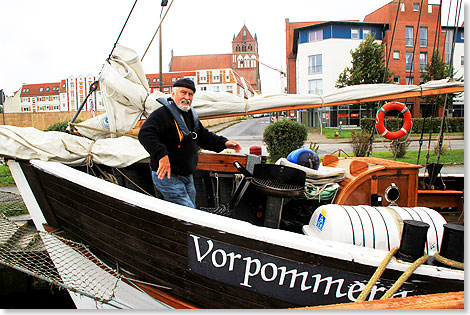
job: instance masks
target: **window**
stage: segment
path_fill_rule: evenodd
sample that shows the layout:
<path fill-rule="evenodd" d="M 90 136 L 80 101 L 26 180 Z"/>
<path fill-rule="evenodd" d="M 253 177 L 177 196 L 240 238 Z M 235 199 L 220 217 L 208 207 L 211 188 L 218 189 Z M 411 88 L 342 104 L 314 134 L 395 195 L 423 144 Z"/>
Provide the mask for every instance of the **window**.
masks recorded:
<path fill-rule="evenodd" d="M 371 32 L 371 30 L 369 29 L 363 29 L 363 39 L 367 38 L 367 37 Z"/>
<path fill-rule="evenodd" d="M 308 34 L 308 41 L 311 42 L 323 40 L 323 31 L 321 28 L 320 30 L 310 31 Z"/>
<path fill-rule="evenodd" d="M 309 56 L 309 65 L 308 74 L 311 75 L 309 74 L 321 73 L 322 71 L 322 56 L 320 53 L 319 55 L 315 55 Z"/>
<path fill-rule="evenodd" d="M 218 75 L 214 75 L 213 77 L 213 81 L 218 82 L 220 81 L 220 76 Z"/>
<path fill-rule="evenodd" d="M 427 47 L 427 29 L 428 31 L 427 27 L 420 27 L 420 47 Z"/>
<path fill-rule="evenodd" d="M 321 95 L 323 94 L 322 83 L 322 79 L 315 79 L 313 80 L 309 80 L 309 89 L 308 93 L 311 94 L 317 95 Z"/>
<path fill-rule="evenodd" d="M 220 91 L 220 87 L 218 85 L 214 85 L 213 87 L 213 91 L 218 92 Z"/>
<path fill-rule="evenodd" d="M 406 46 L 413 47 L 413 27 L 411 26 L 406 26 L 405 43 Z"/>
<path fill-rule="evenodd" d="M 351 39 L 359 39 L 359 29 L 351 29 Z"/>
<path fill-rule="evenodd" d="M 243 62 L 243 57 L 239 56 L 238 56 L 237 60 L 238 64 L 238 68 L 242 68 L 244 67 Z"/>
<path fill-rule="evenodd" d="M 432 13 L 432 5 L 428 4 L 428 13 Z"/>
<path fill-rule="evenodd" d="M 405 10 L 405 4 L 403 3 L 402 2 L 400 8 L 401 12 L 404 12 Z"/>
<path fill-rule="evenodd" d="M 406 54 L 406 72 L 413 71 L 413 52 L 407 51 Z"/>
<path fill-rule="evenodd" d="M 461 56 L 461 66 L 464 66 L 464 56 Z"/>
<path fill-rule="evenodd" d="M 207 87 L 205 86 L 203 86 L 199 88 L 201 89 L 199 90 L 203 91 L 207 91 Z"/>
<path fill-rule="evenodd" d="M 419 10 L 419 3 L 413 3 L 413 11 L 418 12 Z"/>
<path fill-rule="evenodd" d="M 427 52 L 421 52 L 420 55 L 420 70 L 421 72 L 425 72 L 427 67 Z"/>
<path fill-rule="evenodd" d="M 400 76 L 396 75 L 395 75 L 393 79 L 394 84 L 400 84 L 399 80 L 400 78 Z"/>
<path fill-rule="evenodd" d="M 451 55 L 454 30 L 450 29 L 447 29 L 446 32 L 444 52 L 445 50 L 445 61 L 448 65 L 450 63 Z"/>
<path fill-rule="evenodd" d="M 42 86 L 40 89 L 40 92 L 43 92 L 44 88 Z"/>
<path fill-rule="evenodd" d="M 46 92 L 48 92 L 50 88 L 48 86 L 46 89 Z"/>
<path fill-rule="evenodd" d="M 393 53 L 393 59 L 400 59 L 400 52 L 399 50 L 395 50 Z"/>
<path fill-rule="evenodd" d="M 408 76 L 407 75 L 405 84 L 408 85 L 413 85 L 414 83 L 414 77 L 412 76 Z"/>
<path fill-rule="evenodd" d="M 256 56 L 253 55 L 251 58 L 251 66 L 252 68 L 256 68 Z"/>

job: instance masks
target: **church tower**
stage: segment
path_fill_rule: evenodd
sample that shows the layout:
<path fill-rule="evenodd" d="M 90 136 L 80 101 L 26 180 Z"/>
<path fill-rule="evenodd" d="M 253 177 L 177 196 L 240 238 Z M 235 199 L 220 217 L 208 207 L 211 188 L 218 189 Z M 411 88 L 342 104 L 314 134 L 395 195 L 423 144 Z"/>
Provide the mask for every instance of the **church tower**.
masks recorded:
<path fill-rule="evenodd" d="M 238 35 L 233 37 L 232 46 L 232 68 L 249 82 L 255 90 L 261 93 L 261 84 L 259 71 L 258 52 L 258 45 L 256 33 L 254 37 L 253 37 L 245 25 L 244 25 Z"/>

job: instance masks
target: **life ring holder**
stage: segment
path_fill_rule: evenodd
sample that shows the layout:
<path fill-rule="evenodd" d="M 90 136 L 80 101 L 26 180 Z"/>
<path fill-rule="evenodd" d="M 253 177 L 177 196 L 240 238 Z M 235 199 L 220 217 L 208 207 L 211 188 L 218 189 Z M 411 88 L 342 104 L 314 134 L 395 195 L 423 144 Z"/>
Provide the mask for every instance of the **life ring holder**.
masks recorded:
<path fill-rule="evenodd" d="M 376 118 L 376 127 L 378 134 L 387 139 L 392 140 L 396 140 L 401 138 L 410 133 L 412 125 L 412 118 L 411 114 L 409 110 L 404 103 L 397 102 L 390 102 L 385 104 L 377 111 Z M 391 110 L 396 110 L 403 114 L 404 119 L 404 123 L 401 129 L 397 131 L 393 132 L 387 130 L 384 124 L 384 120 L 386 113 Z"/>

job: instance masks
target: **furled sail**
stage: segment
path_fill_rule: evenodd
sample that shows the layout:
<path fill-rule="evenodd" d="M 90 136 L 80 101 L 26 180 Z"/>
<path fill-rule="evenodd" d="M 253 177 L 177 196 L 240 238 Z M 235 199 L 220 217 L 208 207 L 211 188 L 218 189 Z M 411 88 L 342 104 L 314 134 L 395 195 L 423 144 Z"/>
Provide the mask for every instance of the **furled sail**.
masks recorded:
<path fill-rule="evenodd" d="M 321 96 L 309 94 L 305 95 L 297 94 L 277 94 L 259 95 L 246 99 L 228 92 L 215 92 L 197 91 L 194 96 L 193 105 L 200 118 L 209 118 L 234 116 L 321 107 L 344 105 L 387 100 L 395 100 L 400 98 L 415 97 L 437 94 L 456 93 L 464 91 L 464 82 L 456 81 L 449 79 L 445 79 L 418 85 L 374 84 L 357 85 L 340 88 L 330 93 Z M 79 132 L 83 135 L 93 139 L 112 137 L 117 135 L 105 132 L 126 133 L 135 127 L 140 118 L 145 117 L 161 105 L 155 100 L 163 95 L 159 92 L 151 93 L 140 59 L 136 52 L 131 49 L 118 45 L 113 55 L 105 65 L 100 77 L 100 82 L 106 113 L 76 125 Z M 101 133 L 98 129 L 102 129 Z"/>

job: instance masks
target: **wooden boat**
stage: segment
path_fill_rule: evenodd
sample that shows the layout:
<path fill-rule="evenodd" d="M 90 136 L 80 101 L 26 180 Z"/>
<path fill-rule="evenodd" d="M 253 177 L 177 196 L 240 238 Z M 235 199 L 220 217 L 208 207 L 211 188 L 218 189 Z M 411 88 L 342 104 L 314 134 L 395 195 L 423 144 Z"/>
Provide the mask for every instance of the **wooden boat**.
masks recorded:
<path fill-rule="evenodd" d="M 78 308 L 285 308 L 354 302 L 366 287 L 370 288 L 367 299 L 374 300 L 384 295 L 400 277 L 425 252 L 421 264 L 391 295 L 395 297 L 462 291 L 464 287 L 463 242 L 457 242 L 457 251 L 444 241 L 446 220 L 434 210 L 420 206 L 417 165 L 367 158 L 343 158 L 324 156 L 323 171 L 318 173 L 305 172 L 307 180 L 329 179 L 341 187 L 332 199 L 303 199 L 304 186 L 284 180 L 280 184 L 295 184 L 294 188 L 259 183 L 257 175 L 267 169 L 261 158 L 253 155 L 201 153 L 195 178 L 198 209 L 191 209 L 156 198 L 148 165 L 148 155 L 136 140 L 128 136 L 115 137 L 116 133 L 130 132 L 144 111 L 155 109 L 154 99 L 147 94 L 145 86 L 122 97 L 139 108 L 121 126 L 118 119 L 123 117 L 118 111 L 106 113 L 113 127 L 111 139 L 104 131 L 91 136 L 85 130 L 101 118 L 77 128 L 95 140 L 62 133 L 48 133 L 28 128 L 0 126 L 0 156 L 6 158 L 16 184 L 56 268 L 62 280 L 57 282 L 67 288 Z M 283 95 L 240 100 L 226 93 L 202 93 L 193 105 L 201 110 L 200 118 L 223 115 L 212 106 L 219 101 L 229 104 L 233 115 L 309 107 L 333 105 L 354 100 L 361 94 L 361 102 L 410 93 L 437 93 L 435 84 L 428 87 L 382 85 L 385 92 L 367 87 L 352 87 L 357 93 L 339 91 L 321 99 L 315 96 Z M 401 240 L 406 220 L 429 224 L 418 258 L 408 254 L 404 249 L 417 241 Z M 389 261 L 378 281 L 367 284 L 388 253 L 395 252 L 398 246 L 397 256 Z M 463 90 L 463 83 L 445 82 L 440 92 Z M 136 59 L 129 50 L 124 50 L 119 62 Z M 112 70 L 104 69 L 102 87 L 122 79 L 106 81 L 106 74 Z M 93 289 L 100 282 L 106 282 L 106 294 Z M 296 169 L 291 164 L 272 165 L 276 169 Z M 249 172 L 245 177 L 235 165 L 236 161 Z M 84 260 L 88 269 L 81 269 L 76 262 Z M 440 254 L 452 263 L 445 266 Z M 84 287 L 77 291 L 77 282 Z M 457 227 L 458 236 L 464 233 Z M 55 246 L 65 249 L 56 252 Z"/>
<path fill-rule="evenodd" d="M 93 253 L 109 266 L 119 266 L 123 281 L 128 281 L 140 289 L 129 286 L 136 294 L 142 290 L 167 307 L 238 308 L 284 308 L 353 302 L 390 249 L 378 249 L 368 244 L 367 236 L 353 244 L 344 243 L 280 229 L 270 228 L 231 217 L 176 205 L 125 187 L 131 184 L 123 175 L 115 177 L 121 185 L 114 184 L 58 162 L 28 161 L 10 160 L 8 163 L 37 228 L 58 232 L 65 237 L 86 244 Z M 422 264 L 395 295 L 396 297 L 464 290 L 464 270 L 434 265 L 430 259 L 429 264 Z M 200 172 L 196 181 L 198 186 L 215 177 L 209 161 L 218 165 L 217 177 L 234 180 L 238 171 L 230 162 L 236 159 L 246 164 L 242 156 L 207 155 L 201 157 Z M 370 299 L 379 298 L 412 263 L 393 259 L 371 293 Z M 140 186 L 151 192 L 150 174 L 146 163 L 137 163 L 119 170 L 133 180 L 141 178 Z M 341 184 L 345 187 L 361 183 L 367 187 L 365 176 L 386 176 L 389 170 L 377 166 L 379 161 L 362 161 L 369 169 L 357 180 L 345 179 Z M 430 209 L 415 207 L 405 207 L 411 218 L 418 219 L 424 212 L 435 220 L 440 217 Z M 417 199 L 415 195 L 402 202 L 407 206 Z M 370 211 L 386 212 L 384 207 L 370 207 Z M 258 198 L 249 202 L 264 202 L 258 190 Z M 389 246 L 396 246 L 390 231 Z M 197 198 L 207 198 L 207 190 Z M 362 226 L 362 234 L 368 234 L 367 228 Z M 416 182 L 416 175 L 414 180 L 406 180 L 407 184 Z M 337 200 L 343 200 L 342 194 L 337 194 Z M 370 238 L 379 237 L 376 230 Z M 220 190 L 226 189 L 228 185 L 220 185 Z M 289 205 L 282 210 L 288 214 Z M 266 204 L 261 211 L 268 211 Z M 415 169 L 407 165 L 409 171 Z M 136 307 L 146 307 L 145 303 Z"/>

